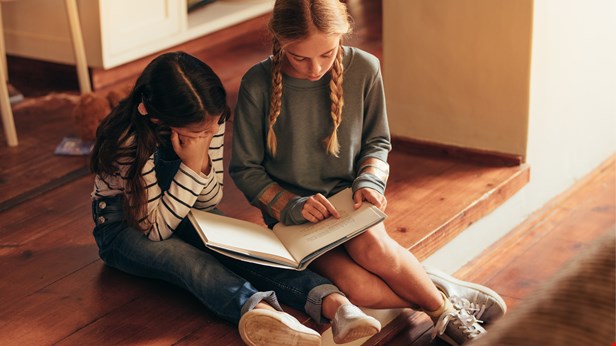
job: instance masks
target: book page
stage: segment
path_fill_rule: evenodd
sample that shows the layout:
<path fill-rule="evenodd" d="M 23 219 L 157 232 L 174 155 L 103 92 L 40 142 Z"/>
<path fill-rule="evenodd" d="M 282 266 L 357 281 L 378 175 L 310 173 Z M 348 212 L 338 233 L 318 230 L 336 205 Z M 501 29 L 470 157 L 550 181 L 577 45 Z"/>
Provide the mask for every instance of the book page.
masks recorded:
<path fill-rule="evenodd" d="M 223 249 L 227 249 L 240 254 L 253 255 L 260 258 L 282 261 L 285 263 L 296 262 L 291 255 L 270 229 L 247 221 L 232 218 L 203 211 L 192 209 L 188 216 L 194 224 L 198 225 L 197 229 L 202 237 L 206 245 Z"/>
<path fill-rule="evenodd" d="M 353 206 L 352 193 L 350 188 L 344 190 L 329 198 L 329 199 L 339 212 L 341 217 L 337 219 L 332 216 L 315 224 L 309 223 L 298 225 L 286 226 L 280 223 L 274 227 L 274 231 L 280 240 L 298 262 L 302 261 L 305 257 L 323 248 L 330 248 L 354 236 L 384 219 L 386 215 L 373 205 L 365 201 L 360 208 L 355 210 Z"/>

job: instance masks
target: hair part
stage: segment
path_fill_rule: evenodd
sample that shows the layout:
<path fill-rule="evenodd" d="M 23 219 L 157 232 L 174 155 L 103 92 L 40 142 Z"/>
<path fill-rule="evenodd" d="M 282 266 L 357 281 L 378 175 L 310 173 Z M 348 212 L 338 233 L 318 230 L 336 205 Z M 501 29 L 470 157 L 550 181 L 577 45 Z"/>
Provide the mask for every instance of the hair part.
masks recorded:
<path fill-rule="evenodd" d="M 331 35 L 345 35 L 351 32 L 351 20 L 345 4 L 337 0 L 276 0 L 274 7 L 273 14 L 268 26 L 273 39 L 272 52 L 272 90 L 268 120 L 267 148 L 273 157 L 276 153 L 276 138 L 274 126 L 281 112 L 282 84 L 282 70 L 283 48 L 285 44 L 306 38 L 315 32 Z M 343 78 L 343 60 L 342 38 L 338 48 L 336 58 L 331 69 L 330 98 L 332 102 L 330 116 L 333 123 L 332 134 L 325 141 L 325 145 L 329 154 L 338 158 L 340 150 L 340 145 L 338 141 L 337 131 L 342 120 L 342 111 L 344 103 L 342 86 Z"/>
<path fill-rule="evenodd" d="M 110 176 L 119 173 L 119 164 L 130 164 L 126 176 L 122 177 L 126 182 L 126 190 L 124 194 L 125 218 L 129 224 L 144 231 L 139 224 L 139 219 L 147 214 L 147 196 L 141 172 L 150 156 L 159 145 L 170 145 L 169 134 L 169 127 L 183 127 L 204 121 L 207 116 L 223 116 L 227 118 L 230 113 L 226 98 L 226 92 L 219 78 L 207 64 L 184 52 L 172 52 L 158 56 L 148 64 L 139 77 L 127 98 L 121 101 L 99 125 L 90 163 L 90 167 L 93 173 L 103 176 Z M 141 102 L 147 111 L 147 115 L 141 115 L 137 108 Z M 150 119 L 157 119 L 156 124 Z"/>

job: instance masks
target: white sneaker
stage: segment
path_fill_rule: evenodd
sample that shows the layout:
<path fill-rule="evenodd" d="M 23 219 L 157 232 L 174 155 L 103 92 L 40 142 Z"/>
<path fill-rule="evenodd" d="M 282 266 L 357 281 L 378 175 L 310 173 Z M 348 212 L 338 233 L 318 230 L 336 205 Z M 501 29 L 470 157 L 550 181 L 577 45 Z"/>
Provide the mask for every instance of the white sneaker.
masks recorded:
<path fill-rule="evenodd" d="M 238 327 L 241 338 L 247 345 L 254 346 L 321 346 L 321 337 L 319 333 L 303 325 L 294 317 L 282 311 L 274 311 L 266 309 L 253 309 L 242 316 Z"/>
<path fill-rule="evenodd" d="M 381 328 L 381 325 L 379 321 L 372 317 L 367 315 L 355 305 L 350 304 L 346 304 L 339 307 L 332 322 L 332 330 L 334 342 L 338 344 L 348 343 L 357 339 L 373 335 L 379 332 Z"/>

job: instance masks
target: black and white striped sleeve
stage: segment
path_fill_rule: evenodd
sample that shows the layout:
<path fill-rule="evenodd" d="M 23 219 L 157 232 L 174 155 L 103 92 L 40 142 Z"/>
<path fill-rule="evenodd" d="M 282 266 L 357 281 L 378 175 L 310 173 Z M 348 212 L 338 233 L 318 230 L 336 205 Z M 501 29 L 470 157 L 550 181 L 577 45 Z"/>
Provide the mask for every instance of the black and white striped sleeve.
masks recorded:
<path fill-rule="evenodd" d="M 200 193 L 207 184 L 205 177 L 195 172 L 182 162 L 172 181 L 168 190 L 163 193 L 157 181 L 154 166 L 153 155 L 147 162 L 143 169 L 142 173 L 146 189 L 146 194 L 148 199 L 147 216 L 141 221 L 145 227 L 148 238 L 154 241 L 161 241 L 169 238 L 180 223 L 188 213 L 198 197 Z"/>
<path fill-rule="evenodd" d="M 223 176 L 224 172 L 223 167 L 224 140 L 225 124 L 219 126 L 219 131 L 214 135 L 209 148 L 209 154 L 211 166 L 211 170 L 207 176 L 205 176 L 206 184 L 200 193 L 194 205 L 194 208 L 202 210 L 212 210 L 219 204 L 223 196 Z"/>

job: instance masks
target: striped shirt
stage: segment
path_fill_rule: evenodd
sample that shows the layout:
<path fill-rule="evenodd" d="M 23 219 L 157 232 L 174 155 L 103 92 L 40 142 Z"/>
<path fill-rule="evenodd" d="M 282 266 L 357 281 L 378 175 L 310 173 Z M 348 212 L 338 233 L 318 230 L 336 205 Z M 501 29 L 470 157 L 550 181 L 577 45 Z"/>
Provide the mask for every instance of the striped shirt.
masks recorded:
<path fill-rule="evenodd" d="M 215 208 L 223 197 L 223 163 L 224 133 L 225 125 L 222 124 L 212 140 L 208 152 L 211 165 L 211 169 L 208 175 L 194 171 L 182 162 L 168 189 L 163 193 L 158 183 L 155 170 L 154 154 L 152 153 L 143 168 L 141 174 L 143 178 L 148 203 L 147 208 L 147 215 L 140 215 L 139 224 L 149 239 L 155 241 L 161 241 L 170 237 L 179 224 L 193 207 L 202 210 L 210 210 Z M 94 189 L 91 195 L 93 199 L 115 196 L 126 193 L 126 176 L 132 161 L 115 161 L 118 169 L 113 175 L 95 175 Z"/>

